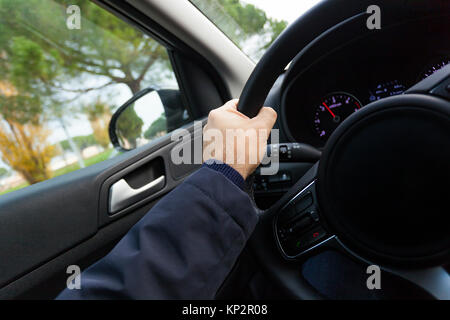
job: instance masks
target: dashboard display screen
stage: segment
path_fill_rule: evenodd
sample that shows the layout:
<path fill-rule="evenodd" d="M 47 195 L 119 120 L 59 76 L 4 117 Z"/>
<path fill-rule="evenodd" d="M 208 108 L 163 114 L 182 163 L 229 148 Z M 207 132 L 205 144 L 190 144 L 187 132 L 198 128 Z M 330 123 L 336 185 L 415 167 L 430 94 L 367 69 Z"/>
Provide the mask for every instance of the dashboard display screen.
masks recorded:
<path fill-rule="evenodd" d="M 369 33 L 342 44 L 340 40 L 334 41 L 332 37 L 322 39 L 300 55 L 289 67 L 283 81 L 281 99 L 281 124 L 288 140 L 310 144 L 318 148 L 323 148 L 332 134 L 348 117 L 375 102 L 403 94 L 410 88 L 450 63 L 449 18 L 418 21 L 414 23 L 406 23 L 378 33 Z M 431 23 L 436 32 L 429 33 Z M 342 35 L 343 39 L 348 35 Z"/>
<path fill-rule="evenodd" d="M 382 99 L 388 97 L 398 95 L 403 93 L 406 89 L 406 87 L 401 83 L 397 80 L 392 80 L 394 81 L 389 81 L 378 84 L 376 87 L 369 91 L 370 95 L 369 97 L 369 101 L 371 102 Z"/>

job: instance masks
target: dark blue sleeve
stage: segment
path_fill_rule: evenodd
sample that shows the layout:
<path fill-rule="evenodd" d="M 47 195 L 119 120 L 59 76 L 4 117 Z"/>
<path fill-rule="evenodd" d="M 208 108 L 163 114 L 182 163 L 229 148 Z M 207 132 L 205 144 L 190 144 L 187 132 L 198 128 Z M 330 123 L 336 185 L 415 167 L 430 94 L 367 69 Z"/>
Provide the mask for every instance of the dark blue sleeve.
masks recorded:
<path fill-rule="evenodd" d="M 243 191 L 222 172 L 203 166 L 157 203 L 127 234 L 108 255 L 81 273 L 81 290 L 64 290 L 57 299 L 212 299 L 230 271 L 245 245 L 257 222 L 256 210 L 247 194 Z"/>
<path fill-rule="evenodd" d="M 210 159 L 210 160 L 205 161 L 202 166 L 202 167 L 206 167 L 214 170 L 223 174 L 224 175 L 236 185 L 243 190 L 244 190 L 245 186 L 245 182 L 243 178 L 240 173 L 238 173 L 235 169 L 228 165 L 224 163 L 214 159 Z"/>

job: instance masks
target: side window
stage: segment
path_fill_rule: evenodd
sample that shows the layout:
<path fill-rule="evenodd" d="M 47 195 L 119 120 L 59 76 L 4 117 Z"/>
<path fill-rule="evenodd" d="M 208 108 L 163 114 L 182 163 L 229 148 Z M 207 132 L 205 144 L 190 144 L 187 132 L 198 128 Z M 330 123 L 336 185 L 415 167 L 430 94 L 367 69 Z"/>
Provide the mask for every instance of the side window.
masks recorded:
<path fill-rule="evenodd" d="M 138 105 L 129 111 L 119 130 L 126 133 L 130 147 L 144 144 L 190 121 L 190 117 L 181 102 L 178 86 L 166 49 L 150 37 L 88 0 L 0 0 L 0 195 L 88 166 L 115 156 L 118 152 L 111 145 L 108 133 L 108 127 L 111 116 L 116 109 L 140 90 L 151 87 L 156 88 L 166 97 L 175 96 L 180 103 L 168 110 L 157 95 L 149 95 L 147 103 Z"/>

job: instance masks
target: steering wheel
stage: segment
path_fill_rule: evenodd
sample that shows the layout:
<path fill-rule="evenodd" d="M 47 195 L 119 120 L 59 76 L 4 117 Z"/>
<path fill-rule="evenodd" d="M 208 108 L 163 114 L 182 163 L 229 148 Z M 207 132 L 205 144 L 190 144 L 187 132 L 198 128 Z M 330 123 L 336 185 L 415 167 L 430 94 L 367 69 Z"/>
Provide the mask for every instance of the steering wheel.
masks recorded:
<path fill-rule="evenodd" d="M 405 94 L 376 101 L 348 117 L 333 133 L 326 144 L 320 160 L 272 207 L 261 213 L 259 222 L 249 244 L 266 272 L 293 297 L 303 299 L 321 299 L 321 295 L 301 276 L 300 267 L 306 258 L 332 248 L 365 265 L 377 265 L 380 270 L 400 277 L 437 299 L 450 299 L 450 276 L 443 266 L 450 262 L 450 203 L 448 199 L 450 187 L 450 66 L 447 66 L 409 89 Z M 275 41 L 254 69 L 241 95 L 238 109 L 251 118 L 257 114 L 275 80 L 293 58 L 313 40 L 350 21 L 360 23 L 366 29 L 367 7 L 376 3 L 381 9 L 384 26 L 438 10 L 440 6 L 433 6 L 433 1 L 426 0 L 411 2 L 384 0 L 329 0 L 320 3 L 289 26 Z"/>

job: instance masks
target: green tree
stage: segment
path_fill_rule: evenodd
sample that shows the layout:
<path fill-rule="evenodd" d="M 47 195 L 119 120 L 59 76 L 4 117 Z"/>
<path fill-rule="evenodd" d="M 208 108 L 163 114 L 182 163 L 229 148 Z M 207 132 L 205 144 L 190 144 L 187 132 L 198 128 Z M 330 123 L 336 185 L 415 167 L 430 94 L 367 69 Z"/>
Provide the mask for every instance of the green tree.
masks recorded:
<path fill-rule="evenodd" d="M 9 172 L 6 168 L 0 167 L 0 178 L 6 177 L 9 173 Z"/>
<path fill-rule="evenodd" d="M 93 133 L 97 142 L 105 149 L 109 146 L 110 142 L 109 134 L 108 132 L 109 122 L 112 115 L 111 112 L 111 108 L 105 103 L 99 100 L 95 101 L 97 102 L 91 104 L 85 105 L 82 109 L 87 116 L 90 122 Z"/>
<path fill-rule="evenodd" d="M 109 12 L 87 0 L 0 0 L 0 20 L 2 25 L 0 31 L 0 48 L 4 48 L 7 54 L 14 50 L 7 44 L 15 37 L 22 37 L 34 40 L 36 48 L 54 58 L 54 63 L 46 71 L 51 75 L 56 71 L 64 71 L 59 73 L 60 77 L 37 77 L 33 79 L 54 87 L 70 91 L 71 89 L 63 86 L 64 80 L 70 80 L 87 74 L 96 75 L 104 79 L 101 86 L 84 88 L 79 91 L 84 92 L 114 84 L 121 83 L 127 85 L 134 94 L 140 90 L 142 82 L 159 80 L 167 75 L 170 64 L 165 48 L 146 35 L 119 19 L 111 16 Z M 77 4 L 81 8 L 82 25 L 80 30 L 72 30 L 66 27 L 67 14 L 65 12 L 67 6 Z M 41 65 L 34 65 L 41 75 Z M 147 72 L 152 68 L 156 68 L 159 72 Z"/>
<path fill-rule="evenodd" d="M 77 146 L 81 150 L 98 143 L 95 138 L 93 134 L 89 135 L 81 136 L 76 136 L 72 138 L 74 142 Z M 71 147 L 68 140 L 67 139 L 59 142 L 63 150 L 67 151 L 71 150 Z"/>
<path fill-rule="evenodd" d="M 192 0 L 193 3 L 203 12 L 229 37 L 238 45 L 242 48 L 246 40 L 253 36 L 259 36 L 261 44 L 257 51 L 259 55 L 268 47 L 269 47 L 278 36 L 287 26 L 287 22 L 283 20 L 279 20 L 268 17 L 264 11 L 251 4 L 247 4 L 238 0 Z"/>
<path fill-rule="evenodd" d="M 132 93 L 138 92 L 143 84 L 147 85 L 156 81 L 161 81 L 171 76 L 170 63 L 165 48 L 144 34 L 112 15 L 89 0 L 0 0 L 0 81 L 15 88 L 16 93 L 8 96 L 0 95 L 0 113 L 8 122 L 9 127 L 17 123 L 22 129 L 37 131 L 42 125 L 51 120 L 57 120 L 66 134 L 71 150 L 77 154 L 81 168 L 84 164 L 77 146 L 71 139 L 68 129 L 68 121 L 75 116 L 71 104 L 83 94 L 93 90 L 101 89 L 114 84 L 126 84 Z M 66 8 L 74 3 L 81 8 L 82 26 L 81 30 L 70 30 L 66 25 L 67 15 Z M 29 149 L 30 155 L 24 154 L 23 161 L 35 161 L 42 170 L 38 177 L 47 177 L 45 164 L 34 156 L 36 150 Z M 102 135 L 99 143 L 106 145 L 104 128 L 96 127 L 98 136 Z M 47 150 L 47 142 L 43 133 L 40 140 L 43 149 Z M 50 161 L 49 151 L 43 159 Z M 29 167 L 34 176 L 37 171 Z"/>
<path fill-rule="evenodd" d="M 167 121 L 164 113 L 162 113 L 159 118 L 156 119 L 149 127 L 144 133 L 144 137 L 149 140 L 157 136 L 161 132 L 165 133 L 167 130 Z"/>
<path fill-rule="evenodd" d="M 2 160 L 24 177 L 30 184 L 45 180 L 49 177 L 49 163 L 56 152 L 54 147 L 50 145 L 49 138 L 50 132 L 46 126 L 47 117 L 43 111 L 43 107 L 47 92 L 37 79 L 42 79 L 54 77 L 53 62 L 53 56 L 45 54 L 36 43 L 23 37 L 12 37 L 8 45 L 12 52 L 1 51 L 0 69 L 1 73 L 0 86 L 0 151 Z"/>
<path fill-rule="evenodd" d="M 36 120 L 24 124 L 11 120 L 0 121 L 0 151 L 2 155 L 2 160 L 10 167 L 21 174 L 26 179 L 29 184 L 31 184 L 46 180 L 50 177 L 49 166 L 50 161 L 57 153 L 54 146 L 49 143 L 48 139 L 50 132 L 47 128 Z"/>
<path fill-rule="evenodd" d="M 284 29 L 286 29 L 287 25 L 288 25 L 287 21 L 283 20 L 271 19 L 269 19 L 269 23 L 270 27 L 268 31 L 268 34 L 270 34 L 270 39 L 262 48 L 266 49 L 271 45 Z"/>
<path fill-rule="evenodd" d="M 136 147 L 137 142 L 136 140 L 141 136 L 142 132 L 142 127 L 144 123 L 142 119 L 138 116 L 134 109 L 134 105 L 131 105 L 123 111 L 119 117 L 117 121 L 116 128 L 116 133 L 121 143 L 125 148 L 132 149 Z"/>

